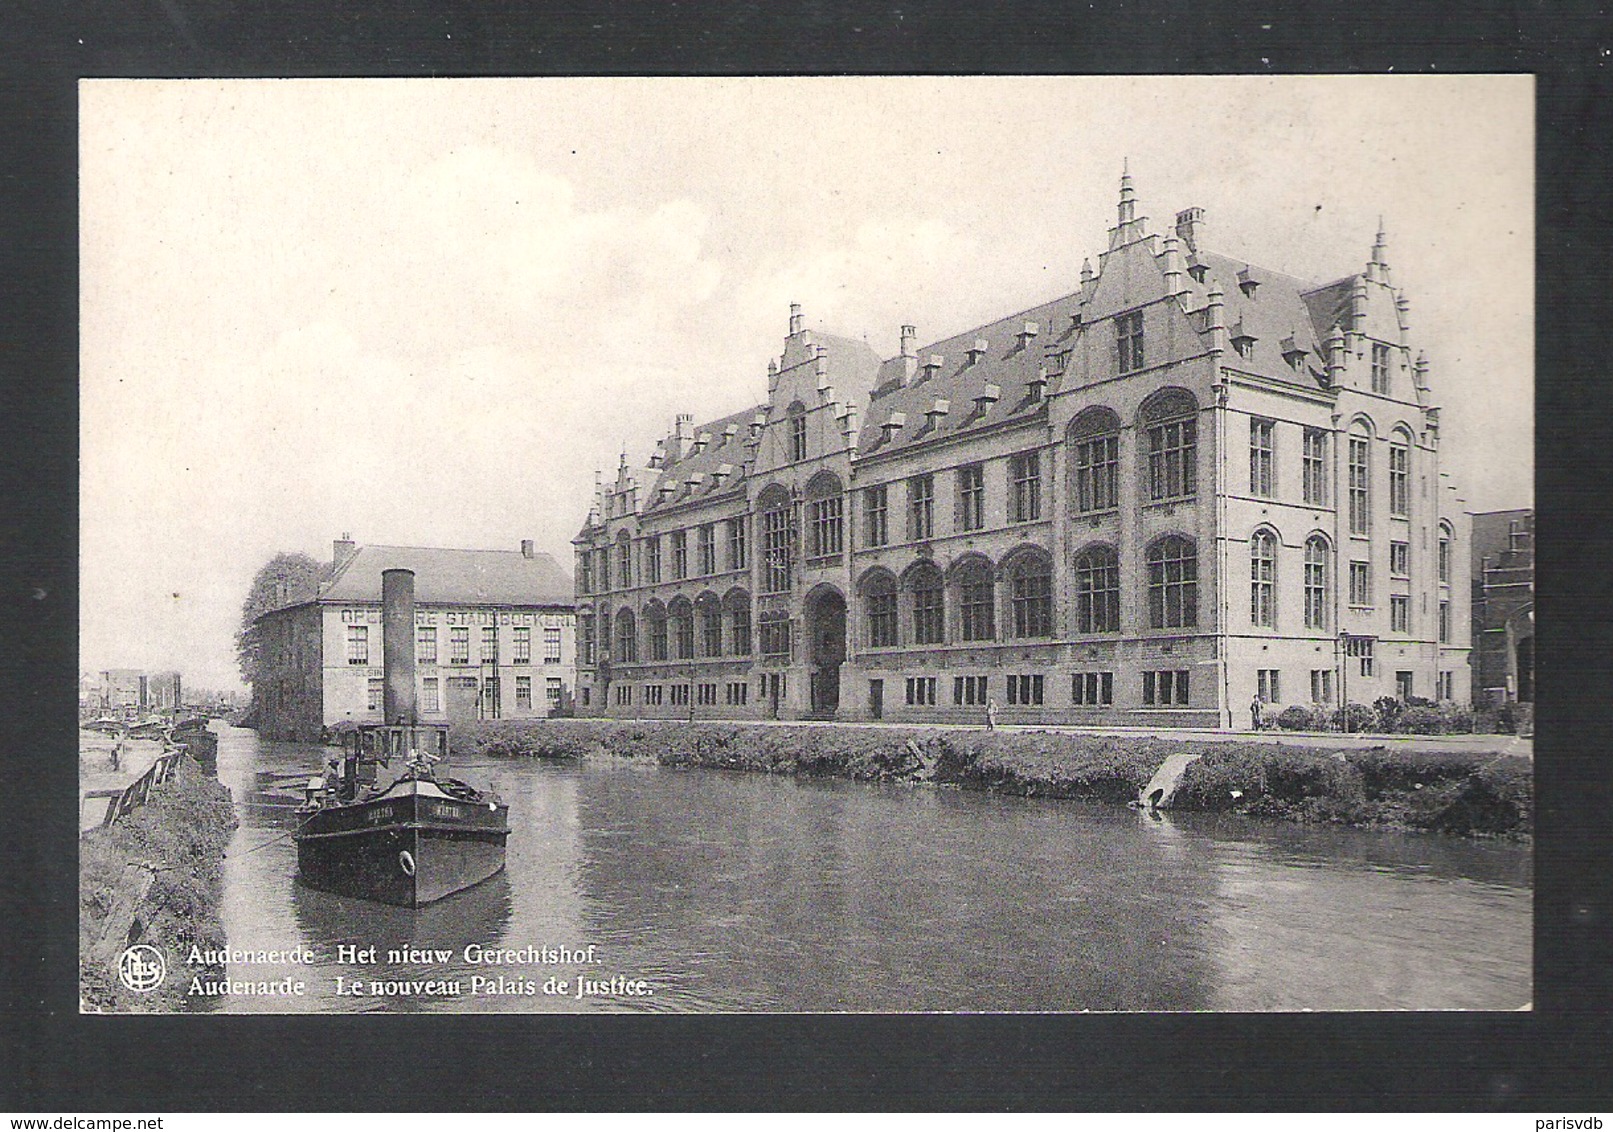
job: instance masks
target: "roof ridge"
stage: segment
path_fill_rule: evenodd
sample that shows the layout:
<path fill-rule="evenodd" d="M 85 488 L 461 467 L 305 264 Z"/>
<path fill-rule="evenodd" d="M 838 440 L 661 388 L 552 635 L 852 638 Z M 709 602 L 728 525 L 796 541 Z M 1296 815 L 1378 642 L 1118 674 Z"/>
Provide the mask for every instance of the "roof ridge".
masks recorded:
<path fill-rule="evenodd" d="M 508 554 L 526 557 L 519 548 L 512 550 L 500 548 L 469 548 L 400 544 L 362 544 L 351 558 L 356 558 L 358 552 L 368 549 L 403 550 L 423 550 L 453 553 L 471 553 Z M 554 557 L 547 551 L 540 551 L 535 549 L 533 554 L 542 554 Z"/>
<path fill-rule="evenodd" d="M 1082 289 L 1077 288 L 1050 299 L 1035 303 L 1020 310 L 975 325 L 955 333 L 941 336 L 918 349 L 924 349 L 952 339 L 961 337 L 984 328 L 1017 318 L 1036 310 L 1067 300 L 1080 294 Z M 899 354 L 891 358 L 884 359 L 887 362 L 898 359 L 903 356 Z"/>

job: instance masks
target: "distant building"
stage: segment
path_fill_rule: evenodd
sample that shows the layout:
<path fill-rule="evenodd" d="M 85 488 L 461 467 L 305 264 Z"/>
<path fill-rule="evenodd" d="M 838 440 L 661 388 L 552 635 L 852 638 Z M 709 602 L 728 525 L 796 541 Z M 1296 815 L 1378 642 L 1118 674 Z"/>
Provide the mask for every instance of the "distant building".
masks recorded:
<path fill-rule="evenodd" d="M 782 355 L 769 363 L 765 401 L 703 426 L 684 415 L 642 466 L 623 459 L 613 482 L 602 483 L 576 544 L 580 709 L 612 716 L 979 720 L 991 700 L 1005 722 L 1248 727 L 1250 701 L 1332 704 L 1391 696 L 1468 701 L 1469 589 L 1453 571 L 1468 555 L 1469 517 L 1443 465 L 1428 359 L 1414 350 L 1407 297 L 1393 285 L 1382 231 L 1363 270 L 1316 286 L 1212 250 L 1202 209 L 1185 209 L 1162 234 L 1151 231 L 1124 176 L 1116 220 L 1096 271 L 1086 264 L 1073 293 L 927 345 L 903 325 L 898 356 L 882 360 L 864 342 L 811 331 L 793 306 Z"/>
<path fill-rule="evenodd" d="M 1533 703 L 1534 691 L 1534 512 L 1531 508 L 1474 514 L 1471 571 L 1474 636 L 1474 700 L 1489 707 L 1508 702 Z"/>
<path fill-rule="evenodd" d="M 575 693 L 575 610 L 572 579 L 550 555 L 535 552 L 527 540 L 518 552 L 359 545 L 344 539 L 334 543 L 331 580 L 309 601 L 266 613 L 257 620 L 261 643 L 259 679 L 252 685 L 253 716 L 263 738 L 317 741 L 324 727 L 344 721 L 380 721 L 382 696 L 381 579 L 384 570 L 403 567 L 415 572 L 417 695 L 422 720 L 543 717 L 570 707 Z"/>
<path fill-rule="evenodd" d="M 80 680 L 80 705 L 82 709 L 130 716 L 177 711 L 182 706 L 182 679 L 180 673 L 171 671 L 153 672 L 144 670 L 122 668 L 98 671 L 93 677 L 87 675 Z"/>

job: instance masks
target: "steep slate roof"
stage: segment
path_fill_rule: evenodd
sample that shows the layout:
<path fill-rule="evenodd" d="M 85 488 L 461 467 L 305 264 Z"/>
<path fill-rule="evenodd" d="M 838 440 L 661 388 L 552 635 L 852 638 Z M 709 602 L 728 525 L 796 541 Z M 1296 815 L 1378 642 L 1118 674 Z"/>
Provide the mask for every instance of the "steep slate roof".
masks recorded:
<path fill-rule="evenodd" d="M 1305 296 L 1309 285 L 1297 279 L 1212 252 L 1201 251 L 1200 258 L 1210 271 L 1204 284 L 1189 283 L 1196 294 L 1188 306 L 1193 310 L 1206 304 L 1210 284 L 1218 283 L 1224 292 L 1224 318 L 1229 342 L 1242 331 L 1256 338 L 1249 359 L 1231 355 L 1225 364 L 1286 383 L 1321 388 L 1326 359 L 1323 345 L 1332 323 L 1319 329 Z M 1285 342 L 1291 339 L 1295 347 L 1307 351 L 1301 370 L 1294 370 L 1284 358 Z M 1244 278 L 1257 284 L 1253 298 L 1245 295 L 1240 283 Z"/>
<path fill-rule="evenodd" d="M 394 568 L 412 569 L 416 576 L 415 600 L 420 603 L 572 606 L 575 602 L 573 582 L 569 574 L 548 554 L 539 552 L 529 559 L 517 551 L 452 549 L 386 546 L 362 546 L 354 553 L 319 594 L 319 601 L 380 601 L 383 571 Z"/>
<path fill-rule="evenodd" d="M 828 359 L 827 375 L 841 401 L 849 398 L 863 404 L 881 369 L 882 360 L 878 354 L 866 341 L 832 334 L 817 330 L 811 330 L 812 345 L 825 347 Z"/>
<path fill-rule="evenodd" d="M 1303 297 L 1311 316 L 1318 335 L 1324 341 L 1335 324 L 1347 329 L 1351 326 L 1351 297 L 1358 279 L 1359 274 L 1353 274 L 1303 293 Z"/>
<path fill-rule="evenodd" d="M 765 403 L 693 428 L 691 438 L 697 438 L 703 433 L 710 433 L 711 440 L 702 452 L 695 452 L 692 444 L 688 454 L 681 459 L 668 459 L 651 481 L 641 509 L 646 512 L 652 511 L 658 506 L 669 506 L 690 498 L 683 486 L 692 475 L 701 473 L 704 477 L 699 495 L 711 494 L 713 490 L 713 473 L 724 464 L 733 465 L 733 471 L 722 481 L 721 490 L 727 491 L 743 481 L 753 450 L 745 444 L 750 435 L 750 421 L 766 409 Z M 658 485 L 668 477 L 678 480 L 681 489 L 663 503 L 658 503 Z M 724 444 L 723 437 L 724 429 L 731 424 L 737 427 L 734 436 Z"/>
<path fill-rule="evenodd" d="M 1076 336 L 1073 318 L 1081 292 L 1075 293 L 917 349 L 915 374 L 907 386 L 901 385 L 905 360 L 899 356 L 885 361 L 880 368 L 877 385 L 863 417 L 858 449 L 866 456 L 900 450 L 943 435 L 1030 417 L 1043 410 L 1045 401 L 1028 401 L 1029 384 L 1049 362 L 1049 345 L 1057 349 L 1073 345 Z M 933 430 L 927 428 L 926 414 L 939 398 L 949 401 L 949 410 Z M 977 416 L 975 400 L 989 384 L 998 386 L 1000 398 Z M 896 411 L 905 414 L 906 423 L 887 444 L 882 438 L 882 428 Z M 987 340 L 986 352 L 971 364 L 968 354 L 979 337 Z M 923 368 L 933 354 L 942 354 L 942 366 L 926 379 Z M 1019 335 L 1027 321 L 1037 323 L 1038 334 L 1021 345 Z"/>

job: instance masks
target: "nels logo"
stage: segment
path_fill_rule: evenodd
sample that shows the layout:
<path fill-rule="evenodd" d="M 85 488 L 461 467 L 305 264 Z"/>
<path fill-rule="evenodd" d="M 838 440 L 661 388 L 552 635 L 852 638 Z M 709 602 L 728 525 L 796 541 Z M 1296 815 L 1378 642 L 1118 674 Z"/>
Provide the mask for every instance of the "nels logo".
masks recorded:
<path fill-rule="evenodd" d="M 138 993 L 144 993 L 155 989 L 161 985 L 166 975 L 166 962 L 161 952 L 151 945 L 137 944 L 126 949 L 118 956 L 117 967 L 119 978 L 126 987 Z"/>

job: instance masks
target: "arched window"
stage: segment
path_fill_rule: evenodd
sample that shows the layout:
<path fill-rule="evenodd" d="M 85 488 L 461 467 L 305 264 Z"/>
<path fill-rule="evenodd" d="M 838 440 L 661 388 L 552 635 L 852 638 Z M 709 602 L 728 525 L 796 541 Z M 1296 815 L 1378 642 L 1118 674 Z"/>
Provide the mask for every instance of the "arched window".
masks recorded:
<path fill-rule="evenodd" d="M 1402 517 L 1410 516 L 1410 491 L 1411 435 L 1403 428 L 1397 428 L 1391 433 L 1389 452 L 1389 489 L 1390 515 Z"/>
<path fill-rule="evenodd" d="M 644 613 L 647 624 L 649 643 L 649 656 L 651 661 L 664 661 L 668 659 L 668 628 L 666 611 L 659 601 L 655 601 L 646 606 Z"/>
<path fill-rule="evenodd" d="M 1272 531 L 1263 529 L 1255 532 L 1250 539 L 1251 601 L 1251 625 L 1272 628 L 1276 626 L 1275 609 L 1276 578 L 1278 542 Z"/>
<path fill-rule="evenodd" d="M 1329 545 L 1324 537 L 1318 534 L 1309 537 L 1305 545 L 1304 574 L 1304 593 L 1305 627 L 1313 629 L 1328 629 Z"/>
<path fill-rule="evenodd" d="M 1182 536 L 1170 535 L 1155 542 L 1147 552 L 1149 613 L 1151 627 L 1157 629 L 1197 626 L 1197 559 L 1195 544 Z"/>
<path fill-rule="evenodd" d="M 1117 414 L 1105 407 L 1090 407 L 1076 416 L 1067 430 L 1067 441 L 1071 450 L 1071 498 L 1077 514 L 1094 514 L 1115 509 L 1118 505 L 1118 450 L 1121 422 Z"/>
<path fill-rule="evenodd" d="M 616 661 L 623 663 L 633 663 L 637 662 L 636 631 L 635 617 L 630 609 L 623 608 L 618 614 L 616 620 Z"/>
<path fill-rule="evenodd" d="M 686 598 L 681 597 L 673 600 L 669 605 L 668 612 L 675 659 L 692 659 L 694 655 L 694 620 L 692 606 Z"/>
<path fill-rule="evenodd" d="M 944 613 L 943 580 L 941 572 L 932 562 L 921 562 L 910 569 L 905 578 L 905 584 L 911 598 L 912 640 L 914 644 L 938 644 L 944 641 Z"/>
<path fill-rule="evenodd" d="M 630 588 L 632 584 L 632 576 L 631 565 L 632 561 L 631 542 L 629 534 L 624 530 L 618 534 L 616 543 L 617 551 L 617 574 L 622 588 Z"/>
<path fill-rule="evenodd" d="M 898 645 L 898 604 L 896 579 L 885 570 L 875 570 L 865 578 L 862 587 L 863 602 L 866 611 L 867 639 L 870 648 L 889 648 Z"/>
<path fill-rule="evenodd" d="M 1372 437 L 1370 426 L 1362 420 L 1351 425 L 1348 437 L 1348 509 L 1349 529 L 1352 534 L 1369 534 L 1371 519 L 1371 449 Z"/>
<path fill-rule="evenodd" d="M 1013 636 L 1017 638 L 1047 637 L 1052 635 L 1052 564 L 1044 552 L 1028 551 L 1015 556 L 1007 566 L 1007 577 L 1009 586 Z"/>
<path fill-rule="evenodd" d="M 1146 401 L 1139 412 L 1145 461 L 1144 480 L 1150 501 L 1191 498 L 1196 494 L 1196 440 L 1197 402 L 1187 390 L 1169 389 L 1160 392 Z"/>
<path fill-rule="evenodd" d="M 1453 532 L 1451 526 L 1442 520 L 1439 529 L 1438 556 L 1437 560 L 1438 568 L 1438 579 L 1441 584 L 1448 585 L 1452 582 L 1452 569 L 1451 550 L 1453 539 Z"/>
<path fill-rule="evenodd" d="M 1100 545 L 1084 549 L 1074 560 L 1076 599 L 1076 630 L 1081 633 L 1101 633 L 1119 631 L 1119 573 L 1117 552 L 1112 546 Z"/>
<path fill-rule="evenodd" d="M 718 657 L 722 655 L 722 628 L 721 603 L 714 593 L 708 592 L 701 595 L 696 603 L 696 611 L 699 622 L 699 643 L 700 655 L 710 657 Z"/>
<path fill-rule="evenodd" d="M 983 557 L 976 556 L 967 558 L 956 566 L 954 574 L 959 614 L 960 636 L 963 641 L 987 641 L 995 639 L 995 598 L 994 571 L 991 563 Z"/>
<path fill-rule="evenodd" d="M 762 533 L 763 552 L 762 593 L 784 593 L 791 588 L 791 557 L 790 502 L 787 492 L 775 485 L 763 492 L 758 502 Z"/>
<path fill-rule="evenodd" d="M 728 615 L 730 651 L 735 656 L 748 656 L 752 650 L 751 604 L 750 595 L 743 590 L 735 588 L 726 595 L 723 603 Z"/>
<path fill-rule="evenodd" d="M 808 558 L 818 560 L 837 558 L 843 550 L 843 495 L 839 479 L 830 473 L 825 472 L 813 477 L 807 487 L 808 513 Z"/>

